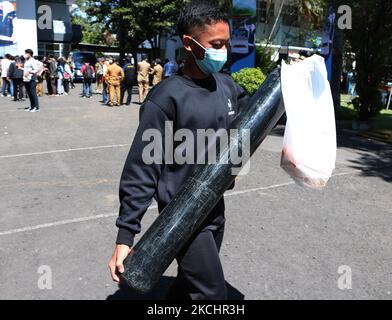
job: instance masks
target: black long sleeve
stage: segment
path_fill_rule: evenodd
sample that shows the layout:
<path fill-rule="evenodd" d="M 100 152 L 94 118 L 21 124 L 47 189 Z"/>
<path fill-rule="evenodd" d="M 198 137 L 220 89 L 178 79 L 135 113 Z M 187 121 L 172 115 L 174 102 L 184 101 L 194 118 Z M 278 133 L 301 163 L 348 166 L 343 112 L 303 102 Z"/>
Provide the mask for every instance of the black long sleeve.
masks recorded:
<path fill-rule="evenodd" d="M 115 225 L 119 228 L 116 244 L 121 244 L 133 246 L 134 236 L 141 231 L 141 220 L 152 201 L 157 188 L 163 165 L 154 163 L 148 165 L 143 162 L 142 153 L 145 146 L 151 142 L 142 142 L 142 137 L 145 130 L 154 129 L 161 131 L 162 137 L 164 137 L 165 122 L 170 119 L 158 105 L 151 101 L 147 101 L 141 108 L 140 113 L 140 123 L 134 139 L 124 167 L 121 179 L 119 195 L 120 197 L 120 213 Z"/>
<path fill-rule="evenodd" d="M 202 80 L 191 80 L 184 77 L 175 76 L 161 82 L 150 92 L 140 111 L 140 122 L 124 167 L 120 184 L 120 210 L 116 225 L 119 229 L 116 244 L 133 245 L 135 235 L 141 231 L 141 220 L 155 197 L 160 208 L 164 208 L 192 173 L 195 165 L 186 163 L 181 165 L 163 161 L 159 163 L 145 164 L 142 155 L 143 151 L 150 141 L 142 141 L 143 133 L 149 129 L 159 130 L 162 141 L 162 161 L 165 150 L 165 122 L 172 121 L 174 131 L 184 128 L 191 130 L 196 142 L 196 132 L 200 129 L 209 130 L 230 129 L 230 125 L 240 111 L 246 106 L 248 98 L 244 90 L 226 75 L 216 74 L 215 76 Z"/>

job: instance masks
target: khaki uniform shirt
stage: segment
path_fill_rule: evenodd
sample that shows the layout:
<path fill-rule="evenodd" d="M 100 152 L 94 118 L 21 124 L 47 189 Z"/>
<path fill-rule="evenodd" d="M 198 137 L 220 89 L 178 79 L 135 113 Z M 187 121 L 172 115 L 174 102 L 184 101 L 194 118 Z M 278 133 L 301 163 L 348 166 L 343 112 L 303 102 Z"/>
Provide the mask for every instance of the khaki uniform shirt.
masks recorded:
<path fill-rule="evenodd" d="M 158 83 L 162 81 L 163 77 L 163 73 L 164 71 L 163 67 L 159 64 L 155 65 L 152 72 L 153 76 L 153 83 L 152 83 L 154 86 L 158 84 Z"/>
<path fill-rule="evenodd" d="M 151 66 L 148 62 L 143 60 L 144 61 L 142 61 L 138 63 L 137 74 L 137 80 L 138 82 L 143 81 L 148 81 L 151 68 Z"/>
<path fill-rule="evenodd" d="M 124 80 L 124 73 L 121 67 L 116 64 L 112 64 L 107 67 L 107 72 L 106 70 L 105 78 L 111 86 L 112 85 L 120 85 L 122 80 L 123 78 Z"/>

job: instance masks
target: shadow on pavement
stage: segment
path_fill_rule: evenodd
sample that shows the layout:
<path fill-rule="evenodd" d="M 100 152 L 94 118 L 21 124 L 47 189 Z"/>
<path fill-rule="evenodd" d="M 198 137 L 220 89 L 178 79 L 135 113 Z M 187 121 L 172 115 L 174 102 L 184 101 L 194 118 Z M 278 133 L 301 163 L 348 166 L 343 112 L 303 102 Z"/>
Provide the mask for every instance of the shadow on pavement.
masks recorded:
<path fill-rule="evenodd" d="M 360 155 L 360 159 L 354 159 L 349 161 L 352 163 L 351 168 L 361 170 L 362 172 L 362 176 L 371 177 L 378 177 L 388 182 L 392 182 L 392 145 L 372 139 L 361 137 L 356 133 L 348 130 L 338 131 L 338 147 L 350 149 Z"/>
<path fill-rule="evenodd" d="M 392 182 L 392 153 L 387 153 L 380 155 L 375 154 L 371 154 L 365 153 L 367 154 L 362 154 L 360 160 L 351 160 L 352 164 L 353 162 L 352 168 L 362 170 L 361 175 L 367 177 L 377 177 L 382 179 L 387 182 Z"/>
<path fill-rule="evenodd" d="M 362 176 L 369 177 L 378 177 L 387 182 L 392 182 L 392 145 L 387 143 L 359 136 L 357 132 L 337 127 L 337 140 L 338 148 L 350 149 L 350 151 L 360 155 L 359 159 L 349 160 L 351 163 L 350 167 L 362 171 Z M 285 125 L 280 124 L 275 127 L 271 133 L 272 136 L 277 136 L 284 137 Z"/>
<path fill-rule="evenodd" d="M 107 297 L 107 300 L 165 300 L 165 297 L 169 290 L 175 279 L 174 277 L 163 276 L 158 283 L 154 289 L 149 293 L 144 295 L 136 293 L 125 284 L 119 284 L 119 289 L 114 294 Z M 228 293 L 228 300 L 244 300 L 245 296 L 239 291 L 228 283 L 226 282 L 227 289 Z"/>

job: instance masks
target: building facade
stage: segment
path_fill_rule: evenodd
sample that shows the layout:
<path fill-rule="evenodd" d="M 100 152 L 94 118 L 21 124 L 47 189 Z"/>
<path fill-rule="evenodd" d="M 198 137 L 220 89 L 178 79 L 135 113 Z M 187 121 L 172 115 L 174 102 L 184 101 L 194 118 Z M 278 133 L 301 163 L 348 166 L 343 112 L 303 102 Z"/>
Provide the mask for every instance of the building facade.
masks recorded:
<path fill-rule="evenodd" d="M 81 41 L 81 30 L 77 30 L 72 24 L 71 19 L 71 12 L 74 1 L 72 0 L 36 0 L 37 24 L 38 51 L 40 55 L 45 55 L 52 54 L 56 56 L 67 56 L 72 50 L 72 44 Z"/>
<path fill-rule="evenodd" d="M 66 55 L 72 50 L 72 43 L 78 42 L 81 37 L 81 31 L 71 24 L 71 11 L 73 4 L 73 0 L 9 0 L 0 0 L 0 41 L 0 57 L 8 53 L 15 55 L 19 55 L 23 54 L 25 49 L 29 48 L 39 55 L 53 54 L 56 56 Z"/>
<path fill-rule="evenodd" d="M 297 52 L 302 49 L 309 49 L 313 47 L 317 41 L 313 34 L 308 34 L 306 29 L 302 23 L 298 8 L 295 0 L 256 0 L 257 11 L 256 12 L 256 33 L 255 37 L 257 42 L 269 42 L 270 47 L 274 49 L 278 55 L 281 53 Z M 181 39 L 177 36 L 163 35 L 160 40 L 161 53 L 163 57 L 170 59 L 182 59 L 185 55 Z"/>
<path fill-rule="evenodd" d="M 257 0 L 257 31 L 256 35 L 257 39 L 261 40 L 270 38 L 272 45 L 278 45 L 304 47 L 310 48 L 321 44 L 317 32 L 308 30 L 299 11 L 298 2 L 294 0 Z M 275 28 L 274 27 L 275 22 L 277 22 Z"/>
<path fill-rule="evenodd" d="M 37 31 L 36 23 L 35 1 L 30 0 L 4 1 L 0 0 L 0 56 L 3 56 L 8 53 L 12 55 L 16 55 L 23 54 L 25 49 L 30 48 L 37 52 Z"/>

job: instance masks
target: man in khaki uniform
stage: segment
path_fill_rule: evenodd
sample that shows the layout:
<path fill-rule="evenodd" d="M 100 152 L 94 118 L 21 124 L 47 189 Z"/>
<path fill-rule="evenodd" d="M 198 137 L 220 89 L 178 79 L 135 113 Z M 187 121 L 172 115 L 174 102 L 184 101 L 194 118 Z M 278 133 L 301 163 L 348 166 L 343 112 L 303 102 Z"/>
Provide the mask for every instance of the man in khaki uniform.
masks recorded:
<path fill-rule="evenodd" d="M 161 60 L 159 58 L 155 60 L 155 64 L 151 72 L 151 75 L 153 75 L 153 83 L 152 81 L 153 86 L 154 86 L 161 82 L 163 78 L 163 74 L 164 70 L 161 64 Z"/>
<path fill-rule="evenodd" d="M 148 93 L 149 89 L 149 76 L 151 69 L 151 65 L 148 63 L 146 55 L 142 61 L 138 63 L 137 70 L 137 78 L 139 93 L 139 103 L 143 103 Z"/>
<path fill-rule="evenodd" d="M 106 75 L 105 73 L 105 78 L 109 85 L 109 104 L 112 108 L 114 105 L 114 96 L 116 96 L 116 105 L 120 107 L 121 99 L 121 82 L 124 77 L 124 73 L 122 67 L 118 66 L 117 61 L 113 59 L 107 68 Z"/>

